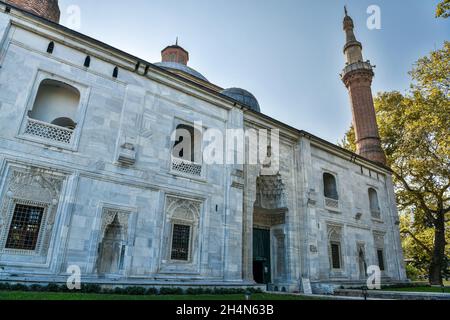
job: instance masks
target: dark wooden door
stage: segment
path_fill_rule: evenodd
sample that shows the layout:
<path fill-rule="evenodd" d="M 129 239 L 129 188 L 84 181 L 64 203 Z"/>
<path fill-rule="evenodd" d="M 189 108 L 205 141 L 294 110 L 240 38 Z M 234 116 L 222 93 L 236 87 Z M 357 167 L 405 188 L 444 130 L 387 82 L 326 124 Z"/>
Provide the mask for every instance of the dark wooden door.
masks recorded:
<path fill-rule="evenodd" d="M 270 239 L 270 230 L 258 229 L 253 229 L 253 270 L 254 280 L 258 283 L 263 284 L 267 284 L 271 283 L 271 278 Z"/>

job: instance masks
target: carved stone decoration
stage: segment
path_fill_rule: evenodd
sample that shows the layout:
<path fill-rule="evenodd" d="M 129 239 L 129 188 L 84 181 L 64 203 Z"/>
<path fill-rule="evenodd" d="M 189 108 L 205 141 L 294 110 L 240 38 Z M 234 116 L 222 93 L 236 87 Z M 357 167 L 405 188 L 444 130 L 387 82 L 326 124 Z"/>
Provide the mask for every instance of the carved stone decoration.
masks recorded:
<path fill-rule="evenodd" d="M 120 146 L 118 157 L 118 162 L 123 165 L 126 166 L 131 166 L 135 164 L 136 160 L 136 152 L 134 144 L 130 143 L 125 143 Z"/>
<path fill-rule="evenodd" d="M 383 249 L 384 247 L 384 234 L 382 233 L 376 232 L 375 231 L 373 235 L 374 239 L 374 243 L 376 248 Z"/>
<path fill-rule="evenodd" d="M 267 209 L 278 209 L 287 208 L 286 193 L 285 187 L 280 174 L 269 176 L 262 176 L 258 177 L 256 182 L 257 188 L 255 207 Z"/>
<path fill-rule="evenodd" d="M 328 225 L 328 237 L 329 241 L 335 242 L 339 242 L 341 241 L 342 233 L 342 228 L 341 226 L 333 225 Z"/>
<path fill-rule="evenodd" d="M 124 237 L 126 240 L 128 233 L 128 228 L 130 212 L 118 209 L 110 208 L 103 208 L 102 214 L 101 237 L 103 238 L 105 235 L 105 233 L 107 226 L 111 224 L 115 218 L 117 218 L 119 223 L 123 227 Z"/>
<path fill-rule="evenodd" d="M 245 186 L 244 183 L 244 172 L 241 170 L 235 169 L 231 174 L 231 186 L 232 188 L 241 189 L 243 190 Z"/>
<path fill-rule="evenodd" d="M 44 170 L 36 168 L 33 168 L 29 171 L 13 170 L 9 178 L 8 192 L 12 192 L 13 196 L 17 198 L 42 202 L 52 204 L 53 199 L 57 199 L 62 185 L 62 181 L 61 177 L 57 177 L 46 174 Z"/>
<path fill-rule="evenodd" d="M 198 223 L 199 217 L 200 217 L 201 203 L 197 201 L 172 197 L 168 196 L 167 199 L 167 213 L 169 218 L 175 220 L 179 220 L 189 222 Z"/>

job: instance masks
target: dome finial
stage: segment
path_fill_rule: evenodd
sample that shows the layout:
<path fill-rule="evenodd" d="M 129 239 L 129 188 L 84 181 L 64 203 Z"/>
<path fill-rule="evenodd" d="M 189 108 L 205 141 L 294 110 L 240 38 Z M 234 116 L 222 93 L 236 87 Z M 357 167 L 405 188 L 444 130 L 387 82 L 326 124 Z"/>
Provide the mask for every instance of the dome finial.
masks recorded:
<path fill-rule="evenodd" d="M 178 46 L 178 35 L 176 38 L 176 44 L 174 45 Z"/>
<path fill-rule="evenodd" d="M 345 16 L 347 17 L 348 15 L 347 7 L 348 6 L 344 5 Z"/>

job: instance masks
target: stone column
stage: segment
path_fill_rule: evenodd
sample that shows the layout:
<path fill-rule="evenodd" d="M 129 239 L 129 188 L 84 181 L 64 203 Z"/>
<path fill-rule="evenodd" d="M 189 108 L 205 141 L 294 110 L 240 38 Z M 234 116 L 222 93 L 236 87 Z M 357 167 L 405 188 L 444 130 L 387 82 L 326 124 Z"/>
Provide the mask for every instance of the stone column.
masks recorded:
<path fill-rule="evenodd" d="M 224 222 L 224 230 L 225 234 L 224 241 L 224 281 L 242 281 L 242 258 L 243 236 L 242 230 L 243 220 L 244 184 L 244 177 L 243 164 L 226 164 L 225 195 L 225 202 L 226 204 Z M 244 128 L 242 111 L 235 108 L 229 111 L 227 128 Z M 233 148 L 227 141 L 226 148 L 226 152 L 232 152 Z M 226 162 L 226 155 L 224 159 Z"/>
<path fill-rule="evenodd" d="M 301 254 L 302 258 L 301 277 L 307 278 L 314 280 L 319 278 L 319 267 L 318 243 L 320 240 L 319 230 L 317 228 L 317 220 L 315 207 L 318 190 L 314 190 L 314 185 L 312 173 L 311 147 L 310 142 L 306 137 L 301 137 L 298 147 L 298 161 L 297 165 L 298 169 L 298 203 L 300 218 L 299 229 L 301 245 Z"/>

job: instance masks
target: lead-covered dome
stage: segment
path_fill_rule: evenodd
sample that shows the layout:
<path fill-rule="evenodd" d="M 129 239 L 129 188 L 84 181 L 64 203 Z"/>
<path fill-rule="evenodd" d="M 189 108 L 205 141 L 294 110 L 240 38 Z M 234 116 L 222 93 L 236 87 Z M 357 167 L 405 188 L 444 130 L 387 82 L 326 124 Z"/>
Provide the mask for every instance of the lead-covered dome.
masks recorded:
<path fill-rule="evenodd" d="M 162 62 L 155 63 L 156 66 L 161 67 L 170 71 L 172 70 L 176 71 L 180 71 L 184 73 L 188 74 L 202 80 L 206 82 L 209 82 L 207 78 L 202 75 L 202 74 L 192 68 L 188 67 L 188 66 L 181 63 L 166 61 Z"/>
<path fill-rule="evenodd" d="M 245 90 L 241 88 L 230 88 L 222 91 L 221 94 L 222 94 L 235 100 L 244 105 L 257 112 L 261 112 L 260 110 L 260 106 L 255 96 L 246 90 Z"/>

